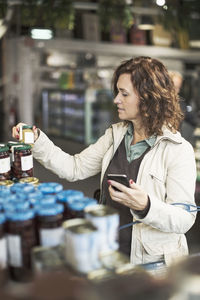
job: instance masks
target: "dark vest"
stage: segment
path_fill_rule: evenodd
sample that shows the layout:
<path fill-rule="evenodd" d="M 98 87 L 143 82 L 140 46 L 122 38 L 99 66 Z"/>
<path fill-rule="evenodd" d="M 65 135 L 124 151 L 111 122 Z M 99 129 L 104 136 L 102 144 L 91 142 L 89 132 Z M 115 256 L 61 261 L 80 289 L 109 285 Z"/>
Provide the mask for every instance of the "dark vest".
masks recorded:
<path fill-rule="evenodd" d="M 111 173 L 120 174 L 126 174 L 129 179 L 133 179 L 133 181 L 136 181 L 139 168 L 141 162 L 146 153 L 149 151 L 150 147 L 148 147 L 146 151 L 138 158 L 129 163 L 127 159 L 125 145 L 125 139 L 123 139 L 112 159 L 109 164 L 104 176 L 102 187 L 103 199 L 103 203 L 114 208 L 118 210 L 120 217 L 120 226 L 129 223 L 133 222 L 133 217 L 131 213 L 129 208 L 123 205 L 112 200 L 109 193 L 108 188 L 107 178 L 107 174 Z M 128 227 L 119 231 L 119 246 L 120 246 L 119 250 L 129 256 L 130 255 L 131 243 L 132 226 Z"/>

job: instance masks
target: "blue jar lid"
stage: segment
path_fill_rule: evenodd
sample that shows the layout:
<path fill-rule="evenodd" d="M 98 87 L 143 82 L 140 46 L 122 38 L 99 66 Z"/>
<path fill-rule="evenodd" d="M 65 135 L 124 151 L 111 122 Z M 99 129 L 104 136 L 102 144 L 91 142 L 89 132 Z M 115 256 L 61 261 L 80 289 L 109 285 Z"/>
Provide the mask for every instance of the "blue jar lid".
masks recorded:
<path fill-rule="evenodd" d="M 6 202 L 2 204 L 3 208 L 2 208 L 4 212 L 9 212 L 12 211 L 10 212 L 15 212 L 15 206 L 13 202 Z"/>
<path fill-rule="evenodd" d="M 35 191 L 35 186 L 29 183 L 23 183 L 22 191 L 25 193 L 31 193 Z"/>
<path fill-rule="evenodd" d="M 84 209 L 86 206 L 87 205 L 84 201 L 80 200 L 81 201 L 77 200 L 75 200 L 73 201 L 68 203 L 69 210 L 70 209 L 76 211 L 80 211 L 84 210 Z"/>
<path fill-rule="evenodd" d="M 83 201 L 88 205 L 96 205 L 98 203 L 96 199 L 95 198 L 85 197 L 81 200 Z"/>
<path fill-rule="evenodd" d="M 16 211 L 27 210 L 29 207 L 30 209 L 30 203 L 27 201 L 19 201 L 15 203 L 14 202 L 14 206 Z"/>
<path fill-rule="evenodd" d="M 41 205 L 47 205 L 56 203 L 57 199 L 56 195 L 46 194 L 47 195 L 43 195 L 40 201 Z"/>
<path fill-rule="evenodd" d="M 0 213 L 0 224 L 1 224 L 5 223 L 6 219 L 5 214 L 4 213 Z"/>
<path fill-rule="evenodd" d="M 71 201 L 77 199 L 83 198 L 84 196 L 83 192 L 78 190 L 65 190 L 61 191 L 61 192 L 57 194 L 57 199 L 62 202 L 66 202 Z"/>
<path fill-rule="evenodd" d="M 10 188 L 3 188 L 5 189 L 0 189 L 0 197 L 6 197 L 11 194 Z"/>
<path fill-rule="evenodd" d="M 23 190 L 20 194 L 19 191 L 18 191 L 14 194 L 12 195 L 16 197 L 16 199 L 15 197 L 16 201 L 26 201 L 28 198 L 28 194 L 24 193 L 23 194 Z"/>
<path fill-rule="evenodd" d="M 14 183 L 10 188 L 10 189 L 12 193 L 16 193 L 18 191 L 22 190 L 23 186 L 23 183 Z"/>
<path fill-rule="evenodd" d="M 28 194 L 28 199 L 31 204 L 34 204 L 40 202 L 40 201 L 44 195 L 39 191 L 36 191 Z"/>
<path fill-rule="evenodd" d="M 33 218 L 35 213 L 33 209 L 26 209 L 28 210 L 19 211 L 15 212 L 17 211 L 11 211 L 5 212 L 6 218 L 11 221 L 25 221 Z"/>
<path fill-rule="evenodd" d="M 18 198 L 16 194 L 11 194 L 7 197 L 6 198 L 6 202 L 13 202 L 18 201 Z"/>
<path fill-rule="evenodd" d="M 37 215 L 40 216 L 51 216 L 56 215 L 62 213 L 64 209 L 63 205 L 58 203 L 53 203 L 55 204 L 45 205 L 39 205 L 37 208 Z"/>
<path fill-rule="evenodd" d="M 53 204 L 45 205 L 41 205 L 41 204 L 37 206 L 37 215 L 42 216 L 48 216 L 55 215 L 59 214 L 63 212 L 64 208 L 62 204 L 55 203 Z"/>
<path fill-rule="evenodd" d="M 40 183 L 37 188 L 38 188 L 38 190 L 42 192 L 44 194 L 53 194 L 58 193 L 63 190 L 63 185 L 55 182 L 50 182 L 46 183 Z"/>

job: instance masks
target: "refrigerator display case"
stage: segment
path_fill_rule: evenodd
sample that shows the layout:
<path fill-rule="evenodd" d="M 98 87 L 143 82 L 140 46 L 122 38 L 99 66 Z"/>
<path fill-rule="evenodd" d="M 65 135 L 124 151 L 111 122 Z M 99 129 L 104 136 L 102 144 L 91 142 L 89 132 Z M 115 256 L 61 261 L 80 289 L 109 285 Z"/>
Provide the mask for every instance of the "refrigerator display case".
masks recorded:
<path fill-rule="evenodd" d="M 68 89 L 64 90 L 58 89 L 44 89 L 42 92 L 42 104 L 43 124 L 43 128 L 46 133 L 52 135 L 59 137 L 68 138 L 85 144 L 89 144 L 95 142 L 113 122 L 114 114 L 112 101 L 113 99 L 111 91 L 103 89 L 86 88 L 88 89 Z"/>

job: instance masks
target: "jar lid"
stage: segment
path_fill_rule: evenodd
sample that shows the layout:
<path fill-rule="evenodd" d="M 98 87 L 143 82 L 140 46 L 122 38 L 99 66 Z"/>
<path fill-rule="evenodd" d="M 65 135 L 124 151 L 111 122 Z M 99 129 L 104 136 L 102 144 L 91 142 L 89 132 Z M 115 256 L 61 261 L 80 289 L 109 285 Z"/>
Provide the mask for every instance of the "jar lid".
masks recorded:
<path fill-rule="evenodd" d="M 30 208 L 30 203 L 27 201 L 19 201 L 15 203 L 14 204 L 15 210 L 18 211 L 22 211 L 26 210 Z"/>
<path fill-rule="evenodd" d="M 32 148 L 31 145 L 27 144 L 17 144 L 19 145 L 14 145 L 11 147 L 15 150 L 13 151 L 24 150 L 28 150 Z"/>
<path fill-rule="evenodd" d="M 50 182 L 46 183 L 40 183 L 37 188 L 38 188 L 38 190 L 42 192 L 44 194 L 54 194 L 59 192 L 63 190 L 63 185 L 55 182 Z"/>
<path fill-rule="evenodd" d="M 5 181 L 0 181 L 0 186 L 5 186 L 9 187 L 13 185 L 15 183 L 11 180 L 3 180 Z"/>
<path fill-rule="evenodd" d="M 16 182 L 18 183 L 14 183 L 10 188 L 11 192 L 14 193 L 30 193 L 35 191 L 35 187 L 33 185 L 26 183 L 22 183 Z"/>
<path fill-rule="evenodd" d="M 0 224 L 1 224 L 5 223 L 6 219 L 5 214 L 4 213 L 0 213 Z"/>
<path fill-rule="evenodd" d="M 5 198 L 11 195 L 11 192 L 9 188 L 4 188 L 6 189 L 0 189 L 0 198 L 4 198 L 2 199 L 5 200 Z"/>
<path fill-rule="evenodd" d="M 41 205 L 48 205 L 56 203 L 57 199 L 56 195 L 46 194 L 45 196 L 44 193 L 40 201 Z"/>
<path fill-rule="evenodd" d="M 95 198 L 85 197 L 81 200 L 83 201 L 88 205 L 94 205 L 98 204 L 98 202 Z"/>
<path fill-rule="evenodd" d="M 39 191 L 34 191 L 36 192 L 32 192 L 27 195 L 28 197 L 28 199 L 32 205 L 33 204 L 40 202 L 40 201 L 44 195 Z"/>
<path fill-rule="evenodd" d="M 24 177 L 25 178 L 21 178 L 19 181 L 20 183 L 24 183 L 35 184 L 39 183 L 39 179 L 35 177 Z"/>
<path fill-rule="evenodd" d="M 57 199 L 62 202 L 66 202 L 70 201 L 74 199 L 79 199 L 84 197 L 84 193 L 82 191 L 76 190 L 64 190 L 60 192 L 57 195 Z"/>
<path fill-rule="evenodd" d="M 0 145 L 0 152 L 4 152 L 9 151 L 8 145 L 7 147 L 6 145 L 2 146 Z"/>
<path fill-rule="evenodd" d="M 11 146 L 19 145 L 23 145 L 25 144 L 18 141 L 9 141 L 8 140 L 7 145 L 10 149 Z"/>
<path fill-rule="evenodd" d="M 34 127 L 30 125 L 24 125 L 23 124 L 22 129 L 32 129 Z"/>
<path fill-rule="evenodd" d="M 6 214 L 6 218 L 11 221 L 25 221 L 33 218 L 35 213 L 33 209 L 27 209 L 25 210 L 21 210 L 16 212 L 16 210 L 14 211 L 8 211 L 4 214 Z"/>
<path fill-rule="evenodd" d="M 54 203 L 55 204 L 45 205 L 39 205 L 37 208 L 37 215 L 40 216 L 51 216 L 59 214 L 63 212 L 64 208 L 62 204 Z"/>
<path fill-rule="evenodd" d="M 73 201 L 68 203 L 69 210 L 70 209 L 76 211 L 80 211 L 84 210 L 84 209 L 86 206 L 87 205 L 84 201 L 80 200 L 75 200 Z"/>

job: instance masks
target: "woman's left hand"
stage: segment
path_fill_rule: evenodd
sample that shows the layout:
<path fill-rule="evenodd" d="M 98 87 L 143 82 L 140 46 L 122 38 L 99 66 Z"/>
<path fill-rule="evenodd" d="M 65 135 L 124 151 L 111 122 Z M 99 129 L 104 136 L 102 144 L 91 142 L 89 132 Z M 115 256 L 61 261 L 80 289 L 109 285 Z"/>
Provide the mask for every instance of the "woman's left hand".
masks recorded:
<path fill-rule="evenodd" d="M 137 184 L 131 180 L 129 180 L 129 183 L 130 187 L 127 187 L 124 185 L 112 180 L 108 180 L 109 188 L 109 192 L 112 199 L 113 200 L 126 206 L 134 210 L 144 210 L 146 207 L 148 203 L 148 196 L 146 192 Z M 121 191 L 117 191 L 112 187 L 115 187 Z"/>

